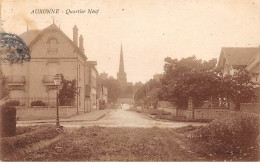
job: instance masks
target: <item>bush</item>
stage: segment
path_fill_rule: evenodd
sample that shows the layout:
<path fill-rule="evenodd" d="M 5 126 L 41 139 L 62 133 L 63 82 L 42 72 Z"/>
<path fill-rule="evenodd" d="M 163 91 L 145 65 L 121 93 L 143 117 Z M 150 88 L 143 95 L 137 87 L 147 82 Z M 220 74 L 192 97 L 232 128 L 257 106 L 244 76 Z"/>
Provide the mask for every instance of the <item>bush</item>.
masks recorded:
<path fill-rule="evenodd" d="M 12 100 L 7 102 L 6 101 L 5 106 L 19 106 L 20 105 L 20 101 L 15 100 Z"/>
<path fill-rule="evenodd" d="M 238 154 L 243 153 L 251 147 L 256 146 L 256 139 L 259 134 L 259 128 L 260 124 L 259 117 L 255 116 L 251 114 L 240 114 L 229 118 L 219 119 L 213 121 L 206 126 L 200 128 L 192 133 L 192 137 L 194 137 L 206 143 L 208 148 L 212 151 L 217 154 Z"/>
<path fill-rule="evenodd" d="M 0 123 L 1 124 L 0 135 L 2 137 L 10 136 L 14 136 L 16 133 L 16 108 L 12 106 L 8 106 L 4 105 L 5 106 L 0 107 L 0 112 L 1 116 Z"/>
<path fill-rule="evenodd" d="M 32 102 L 31 101 L 31 106 L 46 106 L 46 103 L 45 103 L 40 100 Z"/>

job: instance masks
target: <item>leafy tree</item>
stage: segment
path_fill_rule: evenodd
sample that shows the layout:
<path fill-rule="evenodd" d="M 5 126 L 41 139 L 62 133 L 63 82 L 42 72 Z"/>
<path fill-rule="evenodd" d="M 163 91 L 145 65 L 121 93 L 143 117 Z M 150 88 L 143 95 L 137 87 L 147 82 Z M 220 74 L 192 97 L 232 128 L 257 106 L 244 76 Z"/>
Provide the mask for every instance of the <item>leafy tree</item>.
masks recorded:
<path fill-rule="evenodd" d="M 251 80 L 251 76 L 248 71 L 247 71 L 244 69 L 239 69 L 231 76 L 232 75 L 225 76 L 222 78 L 221 85 L 222 86 L 219 93 L 219 97 L 223 97 L 227 98 L 228 101 L 231 101 L 235 103 L 235 107 L 236 109 L 240 109 L 240 103 L 242 103 L 255 102 L 257 98 L 256 93 L 254 86 L 254 84 Z"/>
<path fill-rule="evenodd" d="M 107 92 L 108 96 L 107 94 L 108 98 L 108 102 L 110 103 L 114 102 L 115 103 L 121 92 L 121 89 L 118 81 L 115 79 L 111 77 L 108 78 L 102 79 L 101 80 L 102 84 L 106 87 L 107 87 L 108 91 L 107 90 L 108 94 Z"/>
<path fill-rule="evenodd" d="M 138 102 L 145 97 L 146 97 L 146 86 L 143 84 L 142 84 L 138 86 L 134 86 L 135 88 L 135 93 L 134 98 L 136 102 Z"/>
<path fill-rule="evenodd" d="M 165 60 L 164 72 L 165 71 L 163 78 L 161 79 L 162 83 L 161 89 L 159 93 L 159 99 L 174 102 L 181 108 L 187 107 L 187 101 L 188 97 L 194 97 L 192 98 L 197 101 L 193 103 L 197 106 L 206 98 L 214 94 L 214 90 L 210 88 L 216 88 L 212 86 L 214 86 L 216 80 L 216 75 L 214 72 L 214 68 L 216 64 L 216 58 L 208 61 L 203 61 L 198 59 L 194 56 L 189 57 L 181 59 L 182 60 L 172 59 L 168 57 Z"/>
<path fill-rule="evenodd" d="M 249 73 L 245 70 L 240 69 L 232 76 L 223 76 L 217 68 L 215 68 L 216 62 L 216 58 L 208 61 L 197 60 L 195 56 L 191 56 L 193 57 L 184 58 L 179 61 L 176 59 L 166 58 L 165 60 L 166 62 L 164 67 L 165 73 L 162 79 L 162 85 L 161 89 L 159 93 L 159 98 L 163 100 L 172 101 L 176 102 L 179 107 L 183 108 L 187 107 L 187 101 L 188 97 L 192 97 L 194 101 L 194 105 L 198 107 L 201 106 L 203 101 L 211 99 L 224 99 L 229 102 L 231 101 L 236 103 L 236 108 L 239 109 L 239 104 L 243 102 L 250 102 L 255 100 L 255 94 L 252 81 Z"/>
<path fill-rule="evenodd" d="M 60 105 L 67 105 L 72 103 L 75 99 L 76 94 L 77 94 L 76 82 L 75 78 L 74 80 L 66 80 L 62 74 L 61 76 L 61 81 L 62 87 L 59 91 L 59 99 Z"/>
<path fill-rule="evenodd" d="M 137 89 L 135 93 L 135 101 L 139 104 L 141 104 L 141 102 L 146 106 L 151 105 L 156 106 L 159 99 L 158 98 L 158 92 L 160 89 L 161 85 L 160 81 L 159 81 L 155 79 L 150 79 L 149 81 L 144 84 L 142 84 L 138 83 L 134 86 L 138 88 Z"/>

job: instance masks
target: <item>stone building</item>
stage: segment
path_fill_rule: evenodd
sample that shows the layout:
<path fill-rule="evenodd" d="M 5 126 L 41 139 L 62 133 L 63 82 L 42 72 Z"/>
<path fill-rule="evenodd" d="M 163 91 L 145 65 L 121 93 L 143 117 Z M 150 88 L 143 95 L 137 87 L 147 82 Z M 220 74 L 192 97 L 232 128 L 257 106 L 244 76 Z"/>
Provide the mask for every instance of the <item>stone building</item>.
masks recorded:
<path fill-rule="evenodd" d="M 26 106 L 31 106 L 32 101 L 41 100 L 48 106 L 54 106 L 56 97 L 56 89 L 53 78 L 57 74 L 62 74 L 66 80 L 76 80 L 77 95 L 71 104 L 69 105 L 77 107 L 77 114 L 89 111 L 93 108 L 95 109 L 96 100 L 95 97 L 95 83 L 97 71 L 95 67 L 96 63 L 95 61 L 94 65 L 91 61 L 87 61 L 87 57 L 84 53 L 83 42 L 83 38 L 81 34 L 78 38 L 78 29 L 76 25 L 73 28 L 73 41 L 54 23 L 42 30 L 28 30 L 20 35 L 20 36 L 29 48 L 31 57 L 30 61 L 21 63 L 1 63 L 2 73 L 6 77 L 7 85 L 10 91 L 9 96 L 10 99 L 19 100 L 21 105 Z M 91 94 L 88 98 L 87 90 L 86 92 L 87 86 L 91 86 Z"/>

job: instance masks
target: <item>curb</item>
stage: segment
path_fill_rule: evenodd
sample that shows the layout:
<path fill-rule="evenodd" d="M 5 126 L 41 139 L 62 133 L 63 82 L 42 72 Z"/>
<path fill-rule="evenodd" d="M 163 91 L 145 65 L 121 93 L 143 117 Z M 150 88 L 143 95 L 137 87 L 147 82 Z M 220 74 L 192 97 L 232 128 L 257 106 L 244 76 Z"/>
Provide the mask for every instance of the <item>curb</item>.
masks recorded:
<path fill-rule="evenodd" d="M 102 115 L 96 119 L 92 120 L 62 120 L 58 121 L 61 123 L 68 122 L 84 122 L 97 121 L 101 119 L 111 112 L 111 111 L 110 109 L 107 113 Z M 17 121 L 17 124 L 35 124 L 40 123 L 38 124 L 49 123 L 56 123 L 56 120 L 53 120 L 49 121 L 32 121 L 34 122 L 27 121 L 29 122 L 23 121 Z"/>
<path fill-rule="evenodd" d="M 154 120 L 158 121 L 169 122 L 168 120 L 160 119 L 157 118 L 152 116 L 152 115 L 145 113 L 141 112 L 141 114 L 143 114 Z"/>
<path fill-rule="evenodd" d="M 104 114 L 96 119 L 97 120 L 93 120 L 93 121 L 97 121 L 103 118 L 111 112 L 113 110 L 109 110 L 106 114 Z"/>

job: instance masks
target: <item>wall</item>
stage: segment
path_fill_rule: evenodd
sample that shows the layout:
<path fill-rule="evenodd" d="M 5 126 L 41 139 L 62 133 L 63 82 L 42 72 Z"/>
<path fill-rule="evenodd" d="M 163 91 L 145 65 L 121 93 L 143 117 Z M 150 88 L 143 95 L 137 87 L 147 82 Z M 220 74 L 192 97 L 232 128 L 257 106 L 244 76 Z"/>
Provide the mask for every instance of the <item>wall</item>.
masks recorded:
<path fill-rule="evenodd" d="M 172 107 L 173 108 L 167 107 L 159 107 L 156 109 L 160 110 L 164 110 L 162 111 L 168 112 L 175 116 L 177 115 L 177 111 L 176 108 Z"/>
<path fill-rule="evenodd" d="M 215 119 L 227 117 L 233 116 L 233 115 L 238 112 L 234 111 L 231 111 L 228 109 L 194 109 L 194 118 L 197 119 Z M 178 116 L 184 116 L 188 119 L 192 119 L 192 111 L 190 110 L 178 110 Z"/>
<path fill-rule="evenodd" d="M 195 119 L 216 119 L 220 118 L 229 117 L 233 114 L 232 113 L 229 109 L 195 109 L 195 115 L 194 113 Z"/>
<path fill-rule="evenodd" d="M 177 115 L 179 116 L 183 116 L 187 118 L 187 119 L 191 119 L 192 117 L 192 111 L 188 110 L 184 110 L 178 109 Z"/>
<path fill-rule="evenodd" d="M 142 107 L 141 106 L 137 106 L 136 109 L 138 112 L 142 112 Z"/>
<path fill-rule="evenodd" d="M 56 108 L 54 107 L 17 107 L 17 112 L 16 116 L 18 119 L 18 121 L 25 120 L 41 120 L 52 119 L 56 119 Z M 73 116 L 77 115 L 77 109 L 76 107 L 60 106 L 59 109 L 59 117 L 62 119 L 68 118 Z"/>
<path fill-rule="evenodd" d="M 260 103 L 241 103 L 240 106 L 240 110 L 244 112 L 255 113 L 256 113 L 260 114 Z"/>

